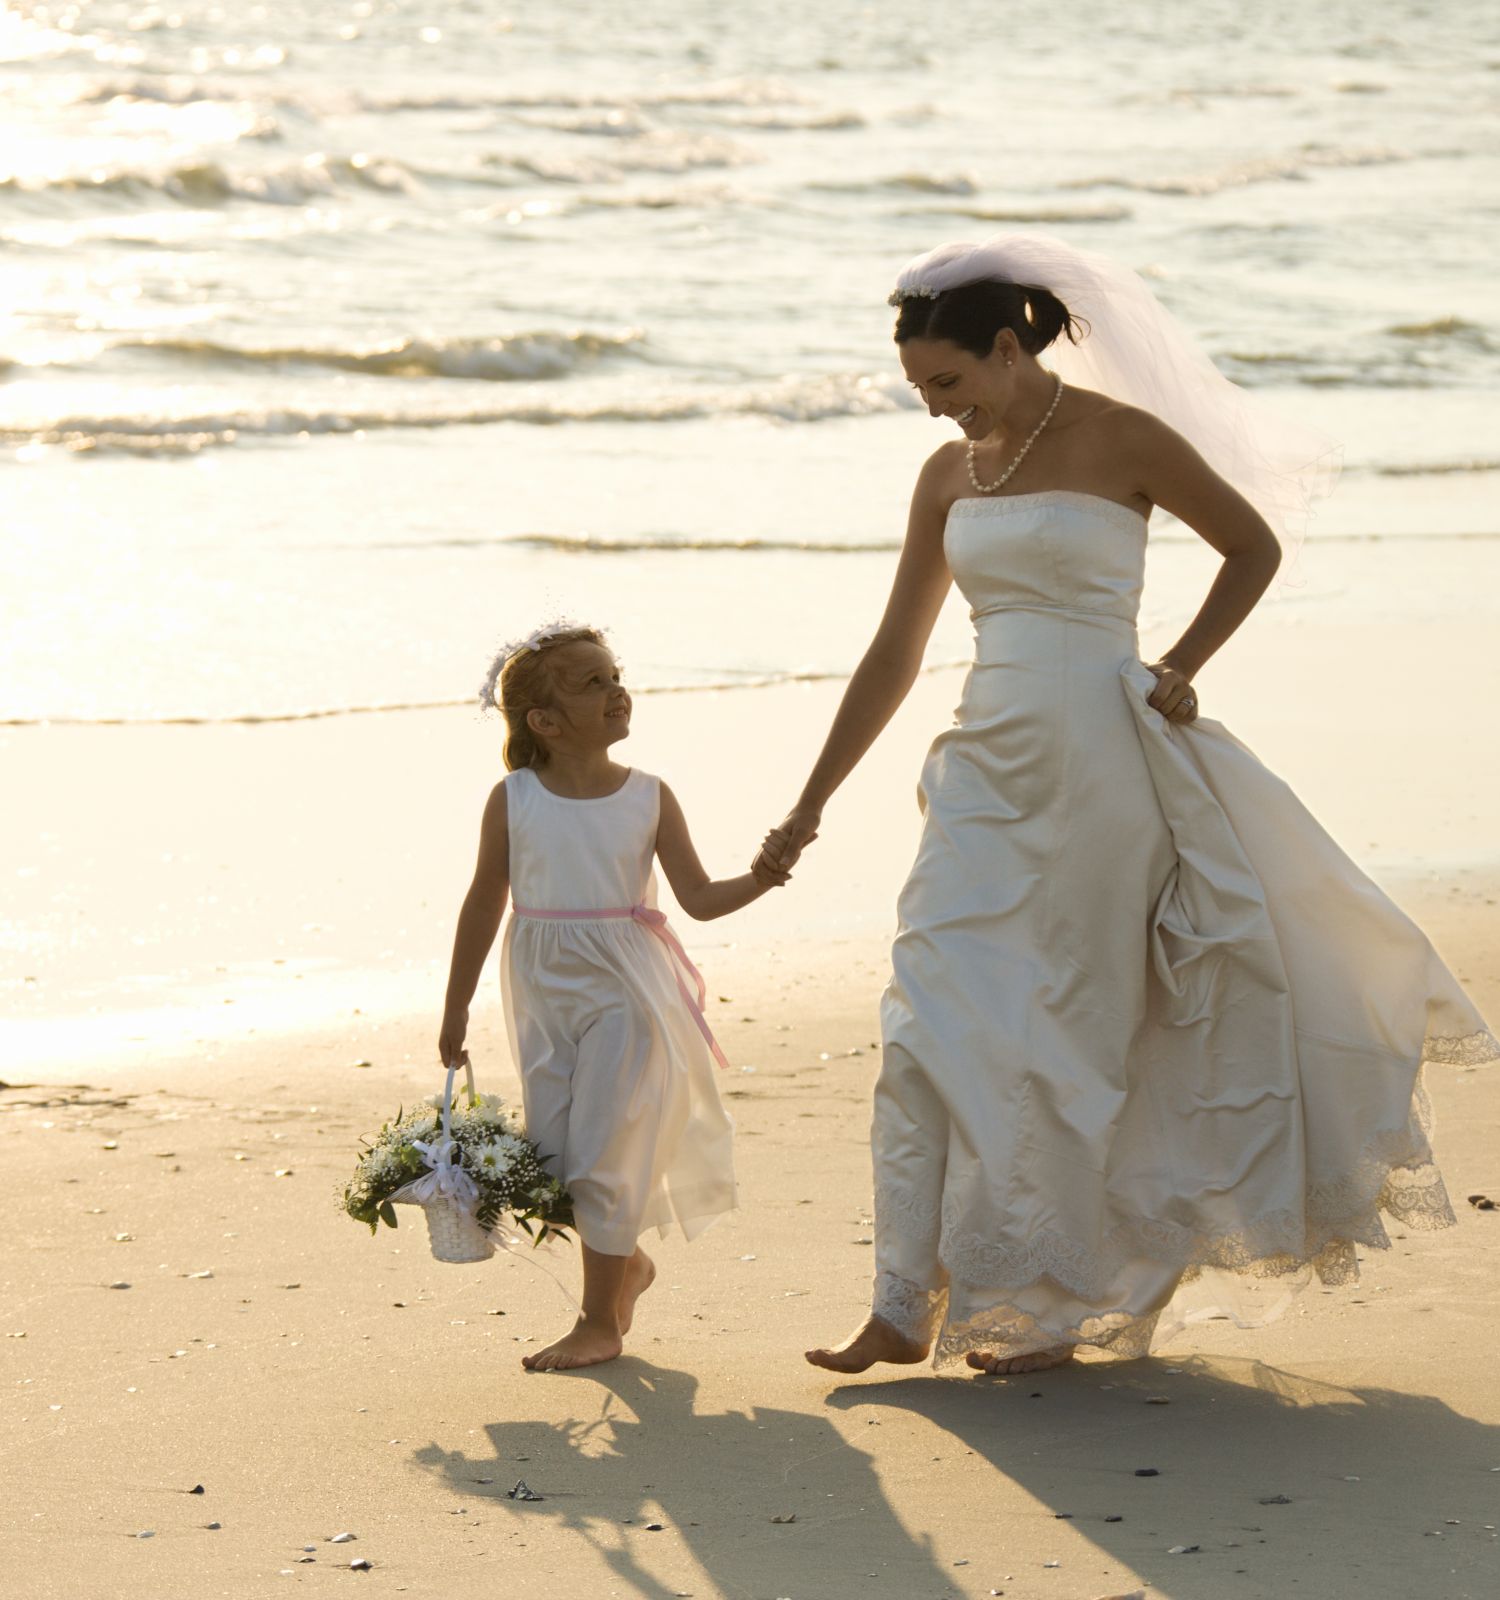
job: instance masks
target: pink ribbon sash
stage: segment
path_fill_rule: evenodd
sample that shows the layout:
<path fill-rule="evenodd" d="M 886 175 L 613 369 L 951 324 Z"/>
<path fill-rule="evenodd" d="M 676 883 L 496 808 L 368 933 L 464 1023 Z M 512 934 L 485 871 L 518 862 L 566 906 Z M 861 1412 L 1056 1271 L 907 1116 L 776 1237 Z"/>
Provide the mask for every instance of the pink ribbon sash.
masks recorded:
<path fill-rule="evenodd" d="M 706 988 L 705 980 L 671 929 L 663 912 L 643 904 L 633 906 L 590 910 L 544 910 L 524 908 L 513 902 L 512 911 L 515 916 L 551 921 L 590 921 L 610 919 L 631 919 L 644 928 L 665 946 L 672 960 L 672 970 L 679 992 L 719 1067 L 728 1070 L 729 1062 L 713 1034 L 705 1016 Z M 689 989 L 684 979 L 684 970 L 690 975 L 696 990 L 696 997 Z"/>

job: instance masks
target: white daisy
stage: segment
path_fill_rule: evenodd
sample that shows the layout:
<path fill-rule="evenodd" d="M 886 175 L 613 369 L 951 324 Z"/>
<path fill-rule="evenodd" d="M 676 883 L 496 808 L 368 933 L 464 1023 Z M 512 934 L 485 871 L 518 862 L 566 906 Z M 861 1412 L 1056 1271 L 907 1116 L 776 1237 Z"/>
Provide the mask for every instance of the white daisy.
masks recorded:
<path fill-rule="evenodd" d="M 480 1148 L 473 1156 L 474 1166 L 480 1173 L 493 1179 L 501 1177 L 510 1169 L 510 1157 L 503 1140 L 492 1142 Z"/>
<path fill-rule="evenodd" d="M 488 1094 L 480 1094 L 472 1105 L 465 1106 L 466 1114 L 474 1120 L 489 1125 L 500 1124 L 504 1121 L 503 1101 L 498 1095 Z"/>

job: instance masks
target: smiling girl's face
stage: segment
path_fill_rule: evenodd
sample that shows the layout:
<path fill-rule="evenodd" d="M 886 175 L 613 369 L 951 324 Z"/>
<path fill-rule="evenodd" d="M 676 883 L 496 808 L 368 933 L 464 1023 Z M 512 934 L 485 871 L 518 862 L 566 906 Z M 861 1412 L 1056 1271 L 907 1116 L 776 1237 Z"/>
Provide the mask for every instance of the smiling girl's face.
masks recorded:
<path fill-rule="evenodd" d="M 623 684 L 620 666 L 606 646 L 580 641 L 556 647 L 548 664 L 553 684 L 551 711 L 559 731 L 536 729 L 554 745 L 565 742 L 576 749 L 603 748 L 629 735 L 632 700 Z"/>

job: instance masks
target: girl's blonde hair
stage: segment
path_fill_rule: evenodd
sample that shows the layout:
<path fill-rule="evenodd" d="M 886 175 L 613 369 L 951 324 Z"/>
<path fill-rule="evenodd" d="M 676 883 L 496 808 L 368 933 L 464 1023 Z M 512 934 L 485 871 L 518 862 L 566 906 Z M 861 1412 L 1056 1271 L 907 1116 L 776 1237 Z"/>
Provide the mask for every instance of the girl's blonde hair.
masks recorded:
<path fill-rule="evenodd" d="M 606 646 L 604 632 L 588 625 L 570 625 L 548 630 L 524 644 L 502 651 L 493 666 L 481 699 L 499 708 L 508 728 L 502 756 L 508 770 L 545 765 L 550 757 L 547 749 L 530 728 L 526 719 L 532 709 L 549 709 L 555 704 L 556 676 L 550 656 L 559 646 L 583 642 Z"/>

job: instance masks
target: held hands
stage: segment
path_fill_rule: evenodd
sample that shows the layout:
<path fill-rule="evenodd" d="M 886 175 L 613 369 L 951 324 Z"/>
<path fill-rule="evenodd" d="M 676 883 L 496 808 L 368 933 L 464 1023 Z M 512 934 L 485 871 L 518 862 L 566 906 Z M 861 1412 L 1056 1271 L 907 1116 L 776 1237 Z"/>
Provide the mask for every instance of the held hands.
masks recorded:
<path fill-rule="evenodd" d="M 1198 716 L 1198 699 L 1190 681 L 1183 673 L 1163 662 L 1147 664 L 1147 669 L 1157 678 L 1157 685 L 1148 698 L 1148 704 L 1161 713 L 1168 722 L 1180 725 L 1192 723 Z"/>
<path fill-rule="evenodd" d="M 790 873 L 774 866 L 762 849 L 755 857 L 751 866 L 751 873 L 758 887 L 763 890 L 783 886 L 790 881 Z"/>
<path fill-rule="evenodd" d="M 786 882 L 803 849 L 817 838 L 821 816 L 819 811 L 799 805 L 791 811 L 782 823 L 768 833 L 751 869 L 759 881 L 778 883 Z"/>

